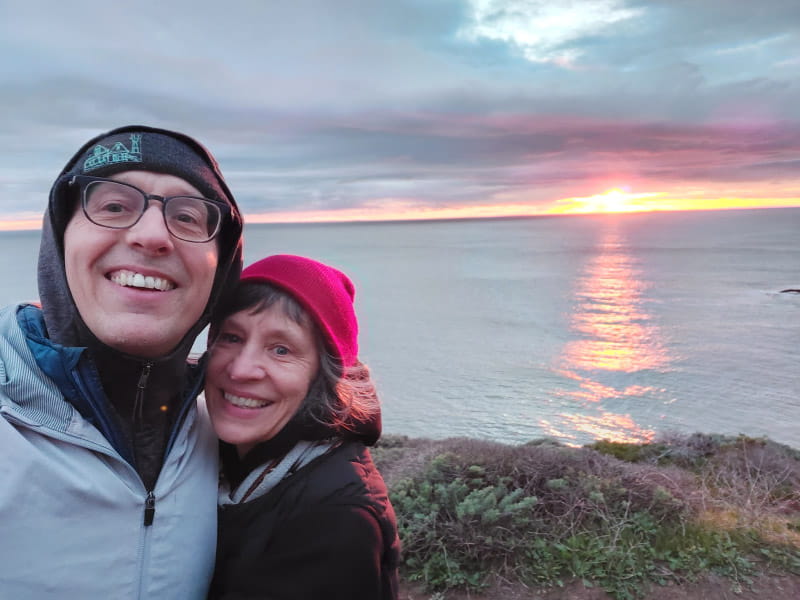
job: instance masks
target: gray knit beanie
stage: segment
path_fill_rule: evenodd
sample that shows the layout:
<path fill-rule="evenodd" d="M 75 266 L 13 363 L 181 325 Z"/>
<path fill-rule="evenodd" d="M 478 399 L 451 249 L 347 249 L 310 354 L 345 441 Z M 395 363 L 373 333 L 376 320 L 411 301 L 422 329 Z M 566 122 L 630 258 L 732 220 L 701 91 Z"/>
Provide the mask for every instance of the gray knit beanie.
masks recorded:
<path fill-rule="evenodd" d="M 229 197 L 220 186 L 218 177 L 209 165 L 207 156 L 202 156 L 194 149 L 175 136 L 145 129 L 139 130 L 128 128 L 123 132 L 113 132 L 95 140 L 76 161 L 66 174 L 73 175 L 78 174 L 105 177 L 124 171 L 133 170 L 142 170 L 173 175 L 187 181 L 199 190 L 205 197 L 225 203 L 229 203 Z"/>

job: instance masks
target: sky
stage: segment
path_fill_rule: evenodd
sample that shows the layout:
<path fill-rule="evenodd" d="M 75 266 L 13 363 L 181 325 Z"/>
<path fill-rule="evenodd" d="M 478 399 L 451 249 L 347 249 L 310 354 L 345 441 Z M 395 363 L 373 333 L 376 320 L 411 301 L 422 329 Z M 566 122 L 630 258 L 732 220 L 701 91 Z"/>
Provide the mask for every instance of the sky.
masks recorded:
<path fill-rule="evenodd" d="M 800 206 L 800 1 L 787 0 L 295 0 L 291 2 L 182 0 L 126 2 L 0 1 L 0 228 L 38 227 L 51 183 L 73 152 L 90 137 L 119 125 L 144 124 L 179 130 L 198 138 L 216 157 L 248 222 L 438 218 L 616 211 L 778 206 Z"/>

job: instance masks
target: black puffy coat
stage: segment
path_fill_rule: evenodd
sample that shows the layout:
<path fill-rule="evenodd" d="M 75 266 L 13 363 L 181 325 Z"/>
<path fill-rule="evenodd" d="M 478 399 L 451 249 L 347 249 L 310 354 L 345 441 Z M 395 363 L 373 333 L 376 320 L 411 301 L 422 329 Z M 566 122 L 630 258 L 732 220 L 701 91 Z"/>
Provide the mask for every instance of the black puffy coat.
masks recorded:
<path fill-rule="evenodd" d="M 283 480 L 263 496 L 243 503 L 223 506 L 220 510 L 216 568 L 209 597 L 213 599 L 238 600 L 257 598 L 268 600 L 395 600 L 398 596 L 397 570 L 399 559 L 399 542 L 394 511 L 389 501 L 385 484 L 373 463 L 368 449 L 359 441 L 348 441 L 316 459 Z"/>

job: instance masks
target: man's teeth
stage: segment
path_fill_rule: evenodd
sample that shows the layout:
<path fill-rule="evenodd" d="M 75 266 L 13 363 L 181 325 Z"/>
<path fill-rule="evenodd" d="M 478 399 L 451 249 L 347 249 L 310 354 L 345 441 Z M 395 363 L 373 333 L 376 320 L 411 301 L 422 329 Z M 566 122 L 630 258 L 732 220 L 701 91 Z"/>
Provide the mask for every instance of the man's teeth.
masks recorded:
<path fill-rule="evenodd" d="M 140 273 L 122 270 L 113 273 L 110 278 L 113 282 L 123 286 L 160 290 L 161 291 L 169 291 L 175 287 L 174 283 L 166 279 L 149 276 L 145 276 Z"/>
<path fill-rule="evenodd" d="M 242 397 L 227 393 L 225 393 L 224 396 L 226 400 L 235 406 L 242 408 L 262 408 L 272 404 L 268 401 L 265 401 Z"/>

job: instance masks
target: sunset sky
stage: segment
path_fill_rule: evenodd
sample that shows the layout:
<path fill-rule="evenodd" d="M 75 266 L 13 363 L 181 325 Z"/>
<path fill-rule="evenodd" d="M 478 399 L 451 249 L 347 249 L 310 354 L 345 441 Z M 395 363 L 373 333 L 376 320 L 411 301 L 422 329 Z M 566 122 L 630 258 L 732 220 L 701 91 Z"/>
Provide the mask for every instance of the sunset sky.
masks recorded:
<path fill-rule="evenodd" d="M 52 180 L 77 147 L 97 132 L 135 122 L 176 129 L 197 137 L 214 152 L 249 222 L 460 217 L 610 211 L 777 206 L 800 206 L 800 3 L 795 0 L 563 0 L 297 0 L 281 2 L 183 0 L 124 2 L 0 1 L 0 228 L 37 227 Z"/>

